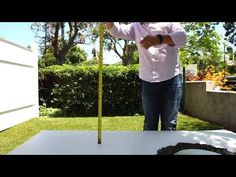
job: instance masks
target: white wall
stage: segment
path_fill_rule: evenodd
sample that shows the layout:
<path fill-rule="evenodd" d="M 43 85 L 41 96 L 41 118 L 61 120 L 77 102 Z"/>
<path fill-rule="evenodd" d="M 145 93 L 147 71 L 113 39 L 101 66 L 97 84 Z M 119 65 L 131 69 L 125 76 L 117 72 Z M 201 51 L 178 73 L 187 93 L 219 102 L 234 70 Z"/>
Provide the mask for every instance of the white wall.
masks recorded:
<path fill-rule="evenodd" d="M 34 117 L 39 117 L 38 92 L 38 61 L 36 52 L 8 41 L 0 38 L 0 131 L 21 123 Z"/>

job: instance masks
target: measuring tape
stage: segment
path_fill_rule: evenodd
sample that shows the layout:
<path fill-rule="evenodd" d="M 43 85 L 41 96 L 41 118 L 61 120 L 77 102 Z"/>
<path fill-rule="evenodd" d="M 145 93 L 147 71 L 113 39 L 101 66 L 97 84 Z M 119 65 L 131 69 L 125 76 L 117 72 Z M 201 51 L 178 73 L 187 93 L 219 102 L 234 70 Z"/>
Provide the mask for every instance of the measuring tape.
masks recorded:
<path fill-rule="evenodd" d="M 103 22 L 100 22 L 99 25 L 99 34 L 100 38 L 99 49 L 99 69 L 98 86 L 98 144 L 101 144 L 102 140 L 102 80 L 103 64 L 103 52 L 104 36 L 104 30 L 105 26 Z"/>

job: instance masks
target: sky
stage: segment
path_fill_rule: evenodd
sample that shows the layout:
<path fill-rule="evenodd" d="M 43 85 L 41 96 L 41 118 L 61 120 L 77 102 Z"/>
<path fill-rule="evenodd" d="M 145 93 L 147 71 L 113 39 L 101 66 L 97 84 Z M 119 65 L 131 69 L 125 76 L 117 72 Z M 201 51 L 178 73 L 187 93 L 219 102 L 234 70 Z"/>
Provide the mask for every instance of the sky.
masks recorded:
<path fill-rule="evenodd" d="M 31 29 L 31 23 L 29 22 L 0 22 L 0 38 L 2 38 L 4 39 L 12 42 L 25 47 L 33 45 L 35 45 L 36 41 L 35 35 Z M 113 51 L 107 52 L 109 51 L 104 51 L 104 57 L 103 63 L 106 64 L 111 64 L 116 63 L 121 61 L 121 60 L 118 56 L 117 57 Z M 92 58 L 92 50 L 95 46 L 98 51 L 99 49 L 99 42 L 96 42 L 96 44 L 88 45 L 79 45 L 79 47 L 83 49 L 88 54 L 88 58 Z"/>
<path fill-rule="evenodd" d="M 30 45 L 35 41 L 34 39 L 34 35 L 30 28 L 31 24 L 32 23 L 16 22 L 0 22 L 0 38 L 3 38 L 7 40 L 18 44 L 26 47 L 29 45 Z"/>
<path fill-rule="evenodd" d="M 31 29 L 31 23 L 29 22 L 0 22 L 0 38 L 3 38 L 7 40 L 23 46 L 25 47 L 33 45 L 35 45 L 36 41 L 35 35 Z M 110 64 L 115 63 L 121 61 L 121 60 L 113 51 L 107 52 L 109 51 L 104 51 L 104 58 L 103 62 L 106 64 Z M 88 58 L 92 58 L 92 48 L 96 47 L 97 50 L 99 50 L 99 43 L 97 40 L 96 44 L 88 45 L 78 45 L 88 54 Z M 216 29 L 221 35 L 223 39 L 223 36 L 225 31 L 222 25 L 220 25 L 216 27 Z"/>

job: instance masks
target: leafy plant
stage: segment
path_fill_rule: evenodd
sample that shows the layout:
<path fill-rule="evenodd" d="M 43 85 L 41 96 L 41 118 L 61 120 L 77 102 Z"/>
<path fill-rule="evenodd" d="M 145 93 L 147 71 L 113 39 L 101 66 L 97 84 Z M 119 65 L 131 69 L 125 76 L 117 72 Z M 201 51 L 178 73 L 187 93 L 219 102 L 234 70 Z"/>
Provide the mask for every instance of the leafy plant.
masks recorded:
<path fill-rule="evenodd" d="M 227 76 L 227 72 L 223 69 L 219 71 L 217 71 L 215 67 L 212 65 L 211 65 L 207 67 L 204 72 L 199 72 L 196 76 L 190 73 L 186 73 L 186 80 L 189 81 L 207 80 L 215 82 L 214 83 L 216 88 L 218 87 L 219 89 L 224 90 L 232 90 L 232 87 L 226 85 L 227 79 L 224 78 Z"/>
<path fill-rule="evenodd" d="M 221 50 L 220 49 L 220 38 L 219 34 L 215 31 L 215 24 L 217 23 L 211 22 L 184 22 L 186 23 L 182 23 L 187 33 L 188 39 L 186 45 L 182 48 L 180 50 L 180 57 L 181 63 L 183 66 L 189 64 L 198 64 L 198 69 L 204 71 L 205 68 L 210 65 L 215 65 L 215 66 L 219 64 L 222 54 Z"/>
<path fill-rule="evenodd" d="M 42 105 L 39 107 L 39 113 L 40 117 L 59 117 L 63 115 L 63 111 L 61 109 L 55 108 L 47 108 L 46 106 Z"/>

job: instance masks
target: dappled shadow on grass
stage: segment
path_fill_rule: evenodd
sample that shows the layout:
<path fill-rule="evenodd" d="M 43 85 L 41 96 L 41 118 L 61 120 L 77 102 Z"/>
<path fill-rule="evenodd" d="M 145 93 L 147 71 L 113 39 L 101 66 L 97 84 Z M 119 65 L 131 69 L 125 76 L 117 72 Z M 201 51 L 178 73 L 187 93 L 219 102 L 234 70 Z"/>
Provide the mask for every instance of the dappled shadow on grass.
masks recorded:
<path fill-rule="evenodd" d="M 177 128 L 177 129 L 182 130 L 189 130 L 193 131 L 204 130 L 209 130 L 222 129 L 222 127 L 208 123 L 196 122 L 189 122 L 191 123 L 185 122 L 183 122 L 179 124 Z"/>
<path fill-rule="evenodd" d="M 209 130 L 222 129 L 224 128 L 220 126 L 209 122 L 203 121 L 199 119 L 190 117 L 185 115 L 180 114 L 178 120 L 178 124 L 177 129 L 180 130 L 199 131 L 197 130 Z"/>

